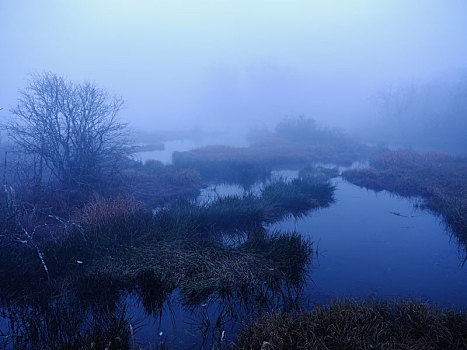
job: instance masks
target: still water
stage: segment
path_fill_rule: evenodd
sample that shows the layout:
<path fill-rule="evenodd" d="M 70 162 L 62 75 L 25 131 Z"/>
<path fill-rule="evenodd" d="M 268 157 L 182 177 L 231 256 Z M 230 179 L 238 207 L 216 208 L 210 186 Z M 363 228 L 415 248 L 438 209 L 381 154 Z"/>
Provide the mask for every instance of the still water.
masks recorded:
<path fill-rule="evenodd" d="M 314 239 L 318 251 L 318 258 L 312 263 L 311 274 L 314 283 L 309 285 L 308 291 L 315 302 L 325 302 L 337 297 L 351 296 L 356 297 L 411 297 L 420 298 L 447 306 L 467 306 L 467 268 L 462 266 L 463 256 L 459 249 L 456 239 L 448 234 L 440 219 L 426 211 L 414 207 L 415 201 L 393 195 L 385 191 L 377 193 L 356 186 L 339 179 L 334 179 L 337 186 L 335 194 L 336 202 L 329 207 L 312 213 L 303 220 L 285 220 L 272 226 L 284 230 L 295 230 Z"/>

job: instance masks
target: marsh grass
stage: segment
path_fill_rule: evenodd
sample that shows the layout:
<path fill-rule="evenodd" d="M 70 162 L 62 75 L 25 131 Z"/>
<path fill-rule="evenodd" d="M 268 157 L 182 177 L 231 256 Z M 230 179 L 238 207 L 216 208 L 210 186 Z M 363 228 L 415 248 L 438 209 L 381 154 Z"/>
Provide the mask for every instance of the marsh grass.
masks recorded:
<path fill-rule="evenodd" d="M 261 198 L 263 203 L 272 207 L 269 214 L 270 223 L 281 220 L 289 215 L 296 217 L 302 217 L 311 210 L 321 207 L 326 207 L 334 202 L 333 194 L 336 187 L 327 182 L 317 182 L 314 180 L 299 178 L 288 182 L 282 181 L 278 181 L 267 186 L 263 189 Z"/>
<path fill-rule="evenodd" d="M 377 191 L 386 190 L 405 196 L 418 196 L 424 198 L 423 207 L 441 215 L 457 237 L 466 245 L 467 243 L 467 158 L 435 153 L 418 153 L 411 151 L 395 151 L 382 154 L 371 159 L 370 168 L 362 169 L 351 169 L 344 172 L 343 177 L 347 180 L 359 186 L 363 186 Z"/>
<path fill-rule="evenodd" d="M 262 226 L 289 215 L 300 215 L 310 210 L 327 205 L 332 201 L 333 186 L 326 184 L 309 183 L 304 180 L 294 180 L 288 183 L 281 181 L 266 186 L 261 195 L 231 196 L 200 204 L 186 200 L 174 202 L 153 215 L 144 205 L 128 197 L 106 198 L 97 197 L 74 214 L 71 228 L 58 239 L 45 241 L 41 246 L 51 279 L 47 287 L 51 293 L 56 289 L 70 288 L 85 298 L 102 295 L 103 290 L 110 299 L 122 289 L 142 288 L 150 290 L 149 285 L 156 284 L 162 290 L 159 294 L 163 296 L 180 287 L 185 291 L 188 299 L 201 300 L 211 293 L 243 287 L 248 284 L 267 283 L 273 286 L 279 285 L 281 280 L 296 281 L 304 270 L 305 258 L 311 254 L 307 241 L 295 233 L 289 235 L 279 232 L 267 233 Z M 4 265 L 4 281 L 9 283 L 1 289 L 21 293 L 28 293 L 34 284 L 38 290 L 44 287 L 44 275 L 34 251 L 22 243 L 14 243 L 0 258 Z M 242 237 L 234 247 L 224 244 L 224 235 Z M 155 295 L 153 290 L 147 295 Z"/>
<path fill-rule="evenodd" d="M 111 190 L 106 192 L 107 196 L 115 196 L 115 193 L 124 193 L 133 197 L 151 207 L 162 205 L 178 198 L 187 197 L 195 197 L 198 195 L 202 185 L 199 172 L 195 168 L 182 167 L 176 168 L 171 166 L 167 166 L 156 160 L 149 160 L 144 163 L 135 161 L 128 160 L 122 167 L 119 176 L 114 178 Z"/>
<path fill-rule="evenodd" d="M 210 236 L 218 238 L 225 234 L 246 236 L 266 224 L 270 224 L 289 216 L 300 217 L 312 210 L 327 206 L 334 201 L 333 195 L 335 187 L 327 182 L 317 182 L 307 179 L 295 179 L 291 181 L 279 180 L 266 184 L 257 195 L 249 191 L 244 195 L 230 195 L 199 203 L 187 200 L 176 201 L 156 213 L 156 219 L 164 230 L 171 228 L 173 232 L 179 232 L 183 234 L 186 230 L 191 231 L 191 237 L 206 238 Z"/>
<path fill-rule="evenodd" d="M 179 288 L 187 303 L 197 305 L 203 302 L 212 294 L 228 294 L 240 289 L 260 284 L 266 284 L 272 288 L 276 288 L 284 281 L 298 282 L 306 269 L 306 265 L 311 255 L 312 249 L 311 243 L 302 239 L 298 235 L 275 234 L 256 239 L 234 248 L 225 247 L 217 243 L 211 243 L 189 240 L 166 242 L 161 242 L 156 245 L 143 247 L 126 252 L 124 256 L 110 260 L 106 258 L 100 259 L 94 264 L 88 268 L 87 274 L 91 276 L 101 276 L 105 274 L 110 274 L 112 283 L 117 285 L 133 287 L 137 285 L 140 290 L 144 300 L 155 300 L 156 304 L 147 303 L 149 309 L 157 310 L 155 306 L 161 306 L 161 301 L 175 289 Z M 281 250 L 283 254 L 272 254 Z"/>
<path fill-rule="evenodd" d="M 325 136 L 326 142 L 321 142 L 311 134 L 307 137 L 295 138 L 279 134 L 261 140 L 247 147 L 209 146 L 183 152 L 173 152 L 173 165 L 177 168 L 192 168 L 199 171 L 203 180 L 210 182 L 224 182 L 244 184 L 250 186 L 254 183 L 269 177 L 271 170 L 286 169 L 300 169 L 304 164 L 317 163 L 328 163 L 349 166 L 355 161 L 366 159 L 375 154 L 380 153 L 381 149 L 370 147 L 337 134 L 331 137 Z"/>
<path fill-rule="evenodd" d="M 316 306 L 311 312 L 285 313 L 271 313 L 264 316 L 241 333 L 233 347 L 235 349 L 371 349 L 425 349 L 430 350 L 441 349 L 465 349 L 467 345 L 467 314 L 463 311 L 451 309 L 444 309 L 414 300 L 399 300 L 391 301 L 385 300 L 360 302 L 352 299 L 334 301 L 328 306 Z"/>
<path fill-rule="evenodd" d="M 188 292 L 191 281 L 202 281 L 203 287 L 198 283 L 199 290 L 207 291 L 262 281 L 274 283 L 281 279 L 297 279 L 299 274 L 283 268 L 296 268 L 300 270 L 305 260 L 294 256 L 307 256 L 310 252 L 304 239 L 296 233 L 288 236 L 279 232 L 267 233 L 262 226 L 281 219 L 289 215 L 300 216 L 311 210 L 328 205 L 333 201 L 333 186 L 327 183 L 317 183 L 301 179 L 297 179 L 290 182 L 278 181 L 265 186 L 260 195 L 232 196 L 222 197 L 208 203 L 198 203 L 187 200 L 179 200 L 158 211 L 155 215 L 142 204 L 129 197 L 103 198 L 98 196 L 76 212 L 59 238 L 46 240 L 40 245 L 51 279 L 48 288 L 53 289 L 63 285 L 73 285 L 75 290 L 92 295 L 92 289 L 101 288 L 109 293 L 136 285 L 145 286 L 156 281 L 166 287 L 167 293 L 184 283 Z M 3 264 L 4 280 L 11 291 L 27 291 L 33 283 L 39 289 L 43 287 L 45 277 L 40 262 L 33 249 L 15 239 L 1 255 L 0 260 Z M 223 238 L 226 234 L 240 238 L 241 245 L 231 246 L 225 245 Z M 278 264 L 279 259 L 286 259 L 287 255 L 290 264 Z"/>
<path fill-rule="evenodd" d="M 174 152 L 172 156 L 173 162 L 175 168 L 190 168 L 195 169 L 200 172 L 201 177 L 204 181 L 218 183 L 222 182 L 239 184 L 245 188 L 249 188 L 259 181 L 263 181 L 269 178 L 272 168 L 272 162 L 268 159 L 257 159 L 254 154 L 249 154 L 245 152 L 245 148 L 238 148 L 226 146 L 207 146 L 202 148 L 184 152 Z"/>
<path fill-rule="evenodd" d="M 112 178 L 101 182 L 92 189 L 84 189 L 80 191 L 64 190 L 52 184 L 37 184 L 31 180 L 19 182 L 18 177 L 4 176 L 0 199 L 1 204 L 0 215 L 0 273 L 3 277 L 2 282 L 2 293 L 13 294 L 25 289 L 40 290 L 44 288 L 44 279 L 48 280 L 49 284 L 54 284 L 53 279 L 61 278 L 69 272 L 79 271 L 76 261 L 82 261 L 90 250 L 106 250 L 117 239 L 121 239 L 121 246 L 132 245 L 134 239 L 145 239 L 145 235 L 155 231 L 147 226 L 154 224 L 150 210 L 143 210 L 143 205 L 148 206 L 159 204 L 181 197 L 193 197 L 197 195 L 201 186 L 199 175 L 194 169 L 176 169 L 165 166 L 158 162 L 149 162 L 145 164 L 126 159 L 120 165 L 121 171 Z M 131 202 L 112 199 L 112 206 L 108 205 L 109 198 L 137 198 Z M 132 208 L 137 201 L 140 208 Z M 95 244 L 86 244 L 86 239 Z M 129 207 L 119 209 L 117 205 Z M 86 235 L 81 227 L 85 227 Z M 130 209 L 134 211 L 124 213 Z"/>
<path fill-rule="evenodd" d="M 232 299 L 242 297 L 258 302 L 274 295 L 283 295 L 281 291 L 284 285 L 300 285 L 312 255 L 312 243 L 297 233 L 267 232 L 263 225 L 287 216 L 305 212 L 326 205 L 332 201 L 333 187 L 325 183 L 314 183 L 302 179 L 289 182 L 280 181 L 266 185 L 261 194 L 220 198 L 211 202 L 199 203 L 188 200 L 179 200 L 167 205 L 154 214 L 143 204 L 128 196 L 109 198 L 97 196 L 73 213 L 70 219 L 60 223 L 68 227 L 59 234 L 42 241 L 40 246 L 50 275 L 50 282 L 46 280 L 34 251 L 23 242 L 11 242 L 0 256 L 4 273 L 1 291 L 5 299 L 13 303 L 20 299 L 31 305 L 33 291 L 47 304 L 58 295 L 74 295 L 86 309 L 86 305 L 116 305 L 124 293 L 133 291 L 138 294 L 146 310 L 154 314 L 159 313 L 165 301 L 174 290 L 179 290 L 185 305 L 199 305 L 215 296 Z M 13 322 L 16 330 L 15 341 L 20 344 L 57 342 L 59 348 L 74 348 L 75 344 L 88 344 L 90 339 L 101 339 L 106 342 L 118 337 L 126 349 L 129 340 L 127 332 L 115 337 L 114 329 L 127 329 L 127 318 L 100 319 L 98 313 L 92 317 L 79 309 L 55 319 L 40 308 L 28 314 L 27 306 L 22 316 Z M 225 234 L 244 237 L 235 246 L 225 244 L 223 238 Z M 83 324 L 69 318 L 76 315 L 83 319 Z M 80 332 L 76 339 L 70 332 L 75 328 Z M 293 201 L 291 194 L 300 195 Z M 96 333 L 100 328 L 103 333 Z"/>
<path fill-rule="evenodd" d="M 263 204 L 273 201 L 272 197 L 265 198 L 249 195 L 245 197 L 234 197 L 220 198 L 208 204 L 199 204 L 188 201 L 178 201 L 159 211 L 151 218 L 133 210 L 131 203 L 122 206 L 119 201 L 113 202 L 118 208 L 102 210 L 110 204 L 93 204 L 82 212 L 91 211 L 107 217 L 121 207 L 129 212 L 128 218 L 120 213 L 116 218 L 110 215 L 111 220 L 102 227 L 93 222 L 104 223 L 104 218 L 95 220 L 88 214 L 82 214 L 89 226 L 83 225 L 88 242 L 84 241 L 77 232 L 73 239 L 81 240 L 80 256 L 76 254 L 76 248 L 72 249 L 75 254 L 69 261 L 81 259 L 85 263 L 74 268 L 81 269 L 79 274 L 89 290 L 95 275 L 100 281 L 111 281 L 110 285 L 130 286 L 137 285 L 144 289 L 156 284 L 162 295 L 167 295 L 176 288 L 181 288 L 182 293 L 191 303 L 199 304 L 213 293 L 226 293 L 252 285 L 265 283 L 272 287 L 279 287 L 282 281 L 298 282 L 305 271 L 307 262 L 312 252 L 311 243 L 296 233 L 289 234 L 278 232 L 267 233 L 261 225 L 291 212 L 283 199 L 274 198 L 274 203 L 265 209 Z M 332 187 L 323 184 L 310 187 L 307 195 L 315 199 L 306 202 L 303 211 L 315 208 L 332 198 Z M 223 245 L 222 233 L 245 235 L 243 243 L 234 247 Z M 137 226 L 129 237 L 128 231 L 136 221 Z M 297 187 L 297 183 L 288 183 L 289 188 Z M 326 193 L 327 199 L 315 197 Z M 146 295 L 154 295 L 150 288 Z"/>
<path fill-rule="evenodd" d="M 186 240 L 160 242 L 155 245 L 125 251 L 123 255 L 111 260 L 109 256 L 104 256 L 92 261 L 87 261 L 77 279 L 63 291 L 64 295 L 76 295 L 84 309 L 73 307 L 72 301 L 68 300 L 61 305 L 53 303 L 54 307 L 45 311 L 28 303 L 24 309 L 10 310 L 8 314 L 13 313 L 19 317 L 13 321 L 14 334 L 10 333 L 16 344 L 21 344 L 19 348 L 29 348 L 24 344 L 55 344 L 49 348 L 73 349 L 78 348 L 89 349 L 89 344 L 94 343 L 97 349 L 103 348 L 112 342 L 110 349 L 127 349 L 129 318 L 117 318 L 118 314 L 106 313 L 106 309 L 89 312 L 87 305 L 109 305 L 109 310 L 113 310 L 111 305 L 117 305 L 122 295 L 122 288 L 133 290 L 139 295 L 145 309 L 152 314 L 160 314 L 169 295 L 178 289 L 182 304 L 192 307 L 199 306 L 203 303 L 225 300 L 238 304 L 240 298 L 249 309 L 261 303 L 267 306 L 273 294 L 278 300 L 284 283 L 298 283 L 312 252 L 312 242 L 304 241 L 298 234 L 268 233 L 263 232 L 239 247 L 233 248 L 224 247 L 220 244 Z M 238 316 L 230 314 L 218 318 L 223 322 Z"/>
<path fill-rule="evenodd" d="M 165 229 L 173 228 L 174 233 L 185 235 L 187 231 L 191 231 L 191 238 L 205 239 L 220 238 L 222 234 L 241 234 L 262 224 L 265 217 L 266 209 L 261 204 L 257 197 L 252 195 L 240 196 L 232 196 L 222 197 L 210 202 L 201 203 L 185 200 L 181 200 L 173 203 L 156 214 L 157 220 Z"/>

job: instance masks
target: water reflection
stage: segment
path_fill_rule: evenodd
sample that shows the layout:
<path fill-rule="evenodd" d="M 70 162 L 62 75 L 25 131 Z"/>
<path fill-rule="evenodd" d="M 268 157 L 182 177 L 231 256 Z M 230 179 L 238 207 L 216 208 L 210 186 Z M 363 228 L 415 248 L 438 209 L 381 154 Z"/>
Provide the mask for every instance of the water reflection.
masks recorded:
<path fill-rule="evenodd" d="M 212 294 L 200 304 L 194 304 L 178 289 L 161 299 L 153 300 L 150 310 L 142 295 L 148 291 L 138 292 L 121 292 L 117 302 L 101 303 L 94 303 L 77 298 L 72 294 L 58 296 L 45 303 L 27 302 L 2 303 L 2 311 L 3 321 L 0 325 L 0 347 L 5 348 L 42 348 L 91 349 L 95 348 L 124 349 L 133 346 L 170 346 L 174 348 L 210 348 L 214 345 L 220 348 L 234 340 L 236 333 L 241 326 L 251 321 L 264 311 L 279 310 L 290 311 L 305 305 L 301 295 L 303 284 L 283 284 L 280 288 L 272 289 L 261 283 L 241 290 Z"/>
<path fill-rule="evenodd" d="M 301 220 L 287 219 L 270 226 L 279 229 L 295 229 L 299 232 L 310 235 L 318 244 L 319 265 L 311 272 L 315 285 L 310 286 L 308 292 L 315 301 L 326 302 L 336 297 L 349 296 L 363 297 L 374 296 L 394 296 L 423 298 L 447 306 L 456 306 L 467 305 L 467 269 L 462 267 L 463 255 L 459 253 L 459 247 L 455 239 L 451 239 L 440 220 L 428 212 L 415 207 L 416 202 L 385 192 L 377 193 L 360 188 L 339 179 L 333 180 L 337 186 L 335 193 L 336 203 L 327 208 L 313 213 Z"/>

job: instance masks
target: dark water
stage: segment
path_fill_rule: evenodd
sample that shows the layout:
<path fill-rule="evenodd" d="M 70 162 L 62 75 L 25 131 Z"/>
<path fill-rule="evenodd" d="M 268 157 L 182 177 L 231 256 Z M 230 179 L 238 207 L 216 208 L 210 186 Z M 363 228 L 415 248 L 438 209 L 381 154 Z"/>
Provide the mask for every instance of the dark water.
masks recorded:
<path fill-rule="evenodd" d="M 295 229 L 304 235 L 308 235 L 316 242 L 318 249 L 318 259 L 314 260 L 311 274 L 314 284 L 310 284 L 308 290 L 312 301 L 325 302 L 333 298 L 346 296 L 363 297 L 381 296 L 390 297 L 411 297 L 420 298 L 447 306 L 467 306 L 467 267 L 462 267 L 463 257 L 459 250 L 455 238 L 451 238 L 438 218 L 426 211 L 414 209 L 414 201 L 395 196 L 385 191 L 378 193 L 360 188 L 337 178 L 334 182 L 338 185 L 335 193 L 336 203 L 327 208 L 312 213 L 305 219 L 296 221 L 290 218 L 272 226 L 285 230 Z"/>
<path fill-rule="evenodd" d="M 459 251 L 455 238 L 451 238 L 439 218 L 426 211 L 414 207 L 416 201 L 396 196 L 384 191 L 379 193 L 363 189 L 337 178 L 332 180 L 336 185 L 335 203 L 329 207 L 312 213 L 303 219 L 287 219 L 270 226 L 270 229 L 295 230 L 311 238 L 317 251 L 310 268 L 310 278 L 302 296 L 311 303 L 326 303 L 338 297 L 372 298 L 379 297 L 412 297 L 447 306 L 467 306 L 467 267 L 462 266 L 463 256 Z M 144 343 L 149 341 L 172 340 L 177 348 L 183 348 L 198 343 L 193 348 L 200 348 L 200 333 L 196 328 L 206 316 L 214 322 L 219 313 L 219 304 L 215 301 L 196 309 L 194 314 L 179 304 L 175 297 L 159 318 L 149 318 L 134 304 L 132 308 L 146 325 L 139 330 L 138 339 Z M 230 194 L 242 194 L 242 188 L 234 185 L 220 185 L 203 190 L 200 200 L 206 200 Z M 228 321 L 225 327 L 225 340 L 234 339 L 235 328 Z M 293 177 L 295 172 L 275 174 L 278 176 Z"/>
<path fill-rule="evenodd" d="M 136 339 L 139 345 L 143 346 L 148 345 L 168 346 L 177 349 L 211 349 L 212 344 L 220 345 L 229 343 L 233 341 L 242 321 L 248 321 L 246 310 L 241 306 L 233 304 L 228 304 L 219 299 L 212 299 L 199 306 L 193 307 L 186 306 L 181 299 L 179 294 L 176 290 L 165 303 L 162 312 L 157 315 L 148 315 L 143 309 L 137 298 L 130 295 L 126 300 L 129 312 L 136 329 Z M 231 306 L 235 316 L 229 312 Z"/>

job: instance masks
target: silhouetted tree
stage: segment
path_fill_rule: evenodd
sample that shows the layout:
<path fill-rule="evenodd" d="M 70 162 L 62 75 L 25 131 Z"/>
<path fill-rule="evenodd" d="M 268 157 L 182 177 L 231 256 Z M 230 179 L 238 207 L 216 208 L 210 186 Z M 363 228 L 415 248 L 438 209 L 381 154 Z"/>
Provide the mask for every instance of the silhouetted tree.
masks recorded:
<path fill-rule="evenodd" d="M 42 177 L 43 168 L 47 168 L 64 188 L 78 188 L 99 181 L 103 174 L 114 169 L 118 161 L 130 152 L 127 126 L 116 118 L 123 105 L 123 99 L 111 96 L 104 90 L 91 83 L 75 83 L 53 73 L 33 74 L 27 87 L 20 92 L 21 96 L 16 107 L 12 109 L 13 117 L 6 123 L 5 127 L 12 141 L 23 151 L 35 156 L 39 161 L 39 178 Z"/>

